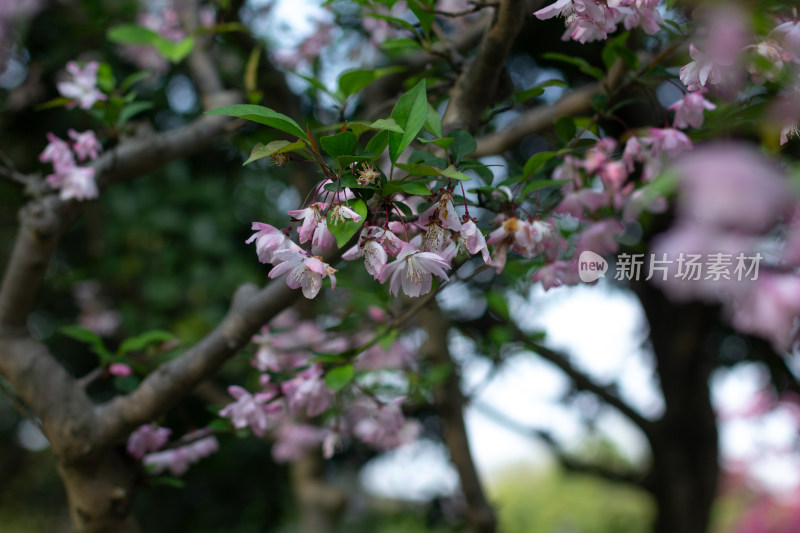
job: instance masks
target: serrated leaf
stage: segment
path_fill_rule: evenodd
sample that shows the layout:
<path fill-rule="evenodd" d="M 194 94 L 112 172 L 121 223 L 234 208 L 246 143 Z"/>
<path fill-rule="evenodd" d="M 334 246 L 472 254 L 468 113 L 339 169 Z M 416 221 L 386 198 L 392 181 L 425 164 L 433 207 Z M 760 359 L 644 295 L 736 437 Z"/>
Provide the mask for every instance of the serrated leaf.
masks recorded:
<path fill-rule="evenodd" d="M 276 140 L 264 145 L 259 143 L 252 149 L 250 157 L 242 164 L 245 165 L 257 160 L 274 155 L 304 148 L 306 146 L 304 142 L 300 140 L 293 142 L 294 143 L 284 140 Z"/>
<path fill-rule="evenodd" d="M 473 137 L 468 132 L 461 130 L 450 133 L 454 140 L 450 147 L 450 150 L 456 164 L 457 164 L 463 159 L 477 150 L 477 144 Z"/>
<path fill-rule="evenodd" d="M 541 167 L 556 155 L 556 152 L 550 151 L 546 151 L 535 154 L 529 158 L 524 167 L 523 172 L 523 177 L 526 178 L 538 171 Z"/>
<path fill-rule="evenodd" d="M 354 376 L 354 369 L 351 363 L 330 369 L 325 376 L 325 382 L 326 386 L 336 392 L 340 391 L 350 383 Z"/>
<path fill-rule="evenodd" d="M 336 239 L 338 248 L 343 247 L 359 230 L 364 223 L 366 219 L 368 211 L 366 204 L 360 199 L 346 201 L 346 205 L 355 211 L 360 217 L 359 222 L 355 222 L 349 219 L 345 219 L 345 221 L 332 221 L 331 217 L 332 209 L 329 209 L 327 215 L 327 225 L 329 230 Z"/>
<path fill-rule="evenodd" d="M 401 134 L 390 131 L 389 138 L 389 152 L 392 163 L 396 162 L 399 156 L 410 144 L 424 125 L 427 119 L 428 107 L 426 96 L 426 84 L 424 78 L 410 90 L 403 95 L 394 106 L 391 116 L 405 132 Z"/>
<path fill-rule="evenodd" d="M 307 135 L 294 120 L 287 116 L 277 112 L 267 107 L 247 104 L 237 104 L 206 111 L 206 114 L 213 115 L 231 116 L 248 120 L 269 126 L 302 139 L 308 141 Z"/>
<path fill-rule="evenodd" d="M 335 135 L 320 137 L 320 144 L 323 150 L 334 159 L 340 156 L 354 155 L 357 145 L 356 135 L 352 132 L 346 131 Z"/>
<path fill-rule="evenodd" d="M 117 352 L 118 356 L 124 355 L 129 352 L 140 351 L 152 344 L 168 342 L 176 339 L 175 335 L 167 331 L 161 330 L 151 330 L 135 336 L 125 339 L 120 346 Z"/>

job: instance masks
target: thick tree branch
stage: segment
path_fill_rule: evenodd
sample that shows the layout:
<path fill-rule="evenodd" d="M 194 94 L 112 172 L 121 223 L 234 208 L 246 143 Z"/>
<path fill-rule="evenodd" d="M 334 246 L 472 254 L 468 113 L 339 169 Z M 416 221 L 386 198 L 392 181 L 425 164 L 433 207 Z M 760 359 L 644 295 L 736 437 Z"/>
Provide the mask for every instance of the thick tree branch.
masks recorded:
<path fill-rule="evenodd" d="M 421 309 L 419 315 L 420 323 L 424 325 L 428 338 L 422 350 L 435 362 L 449 365 L 453 370 L 435 392 L 435 409 L 444 423 L 444 441 L 450 453 L 450 459 L 457 469 L 467 507 L 466 513 L 471 533 L 494 533 L 496 529 L 496 520 L 494 512 L 485 495 L 472 457 L 463 414 L 465 400 L 460 387 L 460 376 L 450 353 L 447 341 L 448 325 L 433 301 L 427 308 Z"/>
<path fill-rule="evenodd" d="M 538 428 L 529 427 L 510 417 L 498 409 L 482 402 L 474 402 L 472 406 L 487 416 L 494 422 L 510 430 L 523 436 L 540 440 L 544 442 L 565 469 L 572 472 L 597 476 L 613 482 L 629 484 L 649 490 L 649 486 L 646 474 L 634 472 L 622 472 L 597 463 L 588 463 L 569 455 L 549 432 Z"/>
<path fill-rule="evenodd" d="M 492 24 L 484 36 L 475 59 L 461 75 L 450 93 L 450 100 L 443 119 L 443 125 L 446 132 L 458 129 L 473 131 L 478 127 L 483 110 L 495 100 L 497 85 L 513 42 L 522 26 L 525 18 L 525 2 L 521 0 L 501 0 Z"/>
<path fill-rule="evenodd" d="M 573 366 L 566 355 L 531 341 L 522 332 L 512 325 L 518 339 L 523 342 L 526 347 L 544 359 L 554 364 L 571 379 L 576 387 L 580 390 L 590 392 L 622 414 L 641 429 L 651 441 L 654 436 L 654 423 L 643 416 L 625 402 L 608 387 L 598 384 L 589 376 Z"/>

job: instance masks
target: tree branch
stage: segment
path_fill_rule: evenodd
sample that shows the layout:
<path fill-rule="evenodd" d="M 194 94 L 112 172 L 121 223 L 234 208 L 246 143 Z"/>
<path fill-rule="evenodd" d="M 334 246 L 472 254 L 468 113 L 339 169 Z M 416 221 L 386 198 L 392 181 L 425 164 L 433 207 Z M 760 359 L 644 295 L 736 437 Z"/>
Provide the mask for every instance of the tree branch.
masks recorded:
<path fill-rule="evenodd" d="M 654 435 L 654 423 L 643 416 L 625 402 L 608 387 L 600 385 L 587 375 L 573 366 L 566 355 L 529 340 L 517 327 L 511 325 L 517 336 L 527 348 L 535 352 L 541 357 L 555 365 L 570 378 L 578 389 L 592 393 L 604 402 L 618 411 L 641 429 L 651 441 Z"/>
<path fill-rule="evenodd" d="M 447 342 L 448 326 L 434 300 L 429 307 L 419 310 L 420 323 L 424 325 L 428 338 L 422 350 L 434 361 L 449 365 L 453 371 L 435 391 L 435 409 L 444 423 L 444 441 L 450 453 L 450 459 L 457 469 L 467 507 L 466 513 L 471 533 L 494 533 L 496 529 L 496 520 L 493 509 L 486 499 L 471 453 L 463 413 L 465 401 L 460 386 L 461 382 L 457 367 L 452 359 Z"/>
<path fill-rule="evenodd" d="M 483 109 L 495 100 L 497 83 L 504 68 L 505 62 L 512 45 L 525 19 L 525 2 L 521 0 L 501 0 L 492 23 L 484 36 L 477 54 L 473 62 L 461 75 L 450 93 L 450 100 L 443 119 L 443 125 L 446 132 L 458 129 L 473 131 L 478 127 Z"/>
<path fill-rule="evenodd" d="M 573 472 L 598 476 L 610 481 L 634 485 L 650 491 L 647 476 L 636 472 L 620 472 L 599 464 L 588 463 L 570 456 L 550 433 L 544 430 L 527 426 L 514 419 L 509 417 L 501 411 L 483 402 L 474 402 L 472 406 L 498 424 L 514 432 L 526 437 L 538 439 L 544 442 L 566 470 Z"/>

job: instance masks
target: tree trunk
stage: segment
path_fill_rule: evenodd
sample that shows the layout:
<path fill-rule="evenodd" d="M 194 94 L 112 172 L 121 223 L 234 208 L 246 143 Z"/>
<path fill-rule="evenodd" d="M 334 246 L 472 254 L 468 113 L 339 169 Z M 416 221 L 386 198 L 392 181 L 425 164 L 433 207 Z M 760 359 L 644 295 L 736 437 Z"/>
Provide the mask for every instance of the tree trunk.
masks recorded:
<path fill-rule="evenodd" d="M 137 476 L 135 467 L 115 450 L 104 451 L 100 456 L 69 463 L 59 461 L 58 470 L 66 489 L 73 525 L 78 533 L 137 533 L 139 528 L 132 515 L 132 504 L 134 484 Z"/>
<path fill-rule="evenodd" d="M 657 423 L 651 443 L 653 456 L 651 475 L 652 491 L 659 507 L 653 533 L 705 533 L 708 529 L 711 507 L 715 497 L 719 471 L 718 458 L 718 436 L 715 416 L 711 403 L 708 384 L 714 365 L 714 355 L 708 342 L 709 332 L 718 322 L 718 309 L 699 304 L 677 305 L 667 300 L 661 292 L 645 283 L 634 288 L 645 310 L 650 326 L 650 335 L 665 404 L 665 413 Z"/>

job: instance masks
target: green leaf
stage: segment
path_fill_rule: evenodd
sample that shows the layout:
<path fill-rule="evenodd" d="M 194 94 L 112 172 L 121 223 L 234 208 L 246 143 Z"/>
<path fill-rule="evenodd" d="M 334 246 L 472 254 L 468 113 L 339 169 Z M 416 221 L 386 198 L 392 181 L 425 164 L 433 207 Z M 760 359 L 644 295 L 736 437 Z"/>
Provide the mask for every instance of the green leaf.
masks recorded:
<path fill-rule="evenodd" d="M 322 149 L 330 156 L 335 159 L 340 156 L 350 155 L 354 155 L 357 145 L 357 139 L 355 133 L 348 131 L 333 135 L 321 137 L 320 142 Z"/>
<path fill-rule="evenodd" d="M 535 154 L 529 158 L 524 167 L 523 173 L 523 177 L 526 178 L 538 171 L 546 163 L 556 155 L 556 152 L 550 151 L 546 151 Z"/>
<path fill-rule="evenodd" d="M 406 204 L 400 201 L 394 201 L 393 204 L 395 206 L 406 216 L 413 216 L 414 214 L 413 210 Z"/>
<path fill-rule="evenodd" d="M 152 485 L 161 485 L 180 489 L 185 488 L 185 481 L 179 478 L 170 476 L 156 476 L 158 477 L 153 477 L 149 480 Z"/>
<path fill-rule="evenodd" d="M 361 127 L 368 129 L 387 131 L 391 131 L 403 134 L 404 130 L 399 126 L 395 120 L 391 118 L 379 119 L 369 124 L 361 122 L 350 123 L 355 132 L 356 127 Z"/>
<path fill-rule="evenodd" d="M 332 92 L 318 79 L 312 76 L 307 76 L 297 72 L 290 72 L 291 74 L 301 78 L 309 83 L 316 88 L 333 97 L 337 100 L 341 100 Z"/>
<path fill-rule="evenodd" d="M 467 181 L 472 179 L 470 177 L 456 170 L 452 165 L 441 171 L 441 175 L 449 178 L 458 180 L 463 181 Z"/>
<path fill-rule="evenodd" d="M 426 35 L 430 33 L 431 28 L 434 21 L 434 14 L 428 5 L 419 0 L 409 0 L 408 7 L 417 18 Z"/>
<path fill-rule="evenodd" d="M 405 182 L 400 185 L 403 191 L 409 194 L 416 195 L 426 196 L 432 194 L 430 190 L 427 186 L 422 183 L 418 181 L 413 181 L 409 182 Z"/>
<path fill-rule="evenodd" d="M 155 105 L 151 102 L 139 101 L 141 102 L 134 102 L 123 107 L 117 119 L 117 127 L 121 127 L 135 116 L 152 108 Z"/>
<path fill-rule="evenodd" d="M 442 148 L 446 150 L 451 146 L 455 139 L 451 137 L 447 137 L 445 138 L 429 140 L 418 138 L 417 140 L 423 143 L 431 143 Z"/>
<path fill-rule="evenodd" d="M 115 86 L 115 78 L 111 66 L 107 63 L 100 63 L 97 74 L 97 85 L 100 90 L 106 93 L 109 93 L 113 91 Z"/>
<path fill-rule="evenodd" d="M 422 48 L 421 44 L 415 40 L 406 38 L 387 40 L 380 45 L 381 49 L 389 53 L 404 50 L 412 51 L 413 50 L 418 50 Z"/>
<path fill-rule="evenodd" d="M 502 293 L 495 291 L 491 291 L 486 294 L 487 302 L 489 309 L 493 312 L 500 318 L 507 321 L 510 315 L 508 303 L 506 297 Z"/>
<path fill-rule="evenodd" d="M 596 67 L 590 65 L 587 60 L 579 57 L 568 56 L 568 55 L 557 53 L 544 53 L 541 58 L 564 62 L 577 67 L 582 72 L 597 79 L 601 79 L 603 76 L 603 71 Z"/>
<path fill-rule="evenodd" d="M 110 363 L 112 359 L 111 353 L 106 348 L 101 338 L 95 333 L 87 329 L 76 326 L 65 326 L 58 329 L 62 334 L 73 339 L 83 343 L 88 344 L 91 351 L 98 356 L 101 366 L 104 366 Z"/>
<path fill-rule="evenodd" d="M 302 139 L 308 141 L 306 134 L 294 120 L 287 116 L 277 112 L 267 107 L 247 104 L 235 104 L 207 111 L 206 114 L 215 115 L 231 116 L 248 120 L 269 126 Z"/>
<path fill-rule="evenodd" d="M 438 113 L 432 105 L 428 104 L 428 114 L 424 125 L 425 129 L 438 138 L 442 138 L 443 134 L 442 120 Z"/>
<path fill-rule="evenodd" d="M 252 149 L 250 157 L 242 165 L 246 165 L 254 161 L 270 156 L 304 148 L 306 146 L 304 141 L 300 140 L 293 142 L 293 143 L 286 140 L 276 140 L 264 145 L 260 142 Z"/>
<path fill-rule="evenodd" d="M 367 144 L 365 148 L 366 152 L 373 154 L 376 156 L 380 156 L 384 151 L 388 145 L 388 139 L 389 131 L 381 131 L 373 136 Z"/>
<path fill-rule="evenodd" d="M 540 96 L 545 93 L 545 88 L 552 86 L 568 87 L 568 84 L 562 80 L 558 79 L 552 79 L 536 85 L 528 89 L 515 94 L 513 97 L 514 101 L 521 103 L 533 98 Z"/>
<path fill-rule="evenodd" d="M 128 76 L 124 79 L 120 85 L 119 89 L 124 93 L 129 89 L 136 83 L 145 79 L 152 77 L 152 73 L 145 71 L 139 71 L 141 72 L 136 72 Z"/>
<path fill-rule="evenodd" d="M 618 56 L 627 68 L 634 70 L 638 69 L 638 58 L 633 50 L 625 45 L 629 36 L 629 32 L 625 32 L 608 41 L 602 50 L 601 57 L 607 69 L 611 69 Z"/>
<path fill-rule="evenodd" d="M 463 159 L 477 150 L 477 144 L 473 137 L 468 132 L 461 130 L 451 132 L 451 136 L 455 139 L 450 148 L 450 150 L 456 164 L 458 164 Z"/>
<path fill-rule="evenodd" d="M 340 391 L 351 382 L 354 376 L 354 369 L 351 363 L 330 369 L 325 376 L 325 385 L 336 392 Z"/>
<path fill-rule="evenodd" d="M 530 193 L 543 188 L 562 185 L 571 181 L 570 179 L 553 180 L 548 179 L 544 180 L 535 180 L 528 183 L 522 191 L 521 195 L 523 198 Z"/>
<path fill-rule="evenodd" d="M 359 230 L 365 221 L 367 216 L 368 211 L 365 202 L 359 199 L 346 201 L 346 204 L 352 209 L 361 217 L 358 223 L 346 218 L 344 222 L 339 221 L 333 222 L 331 216 L 333 210 L 329 209 L 327 215 L 327 222 L 328 228 L 336 239 L 338 248 L 343 247 Z"/>
<path fill-rule="evenodd" d="M 336 160 L 340 168 L 345 168 L 349 166 L 354 163 L 369 162 L 373 162 L 376 158 L 376 156 L 360 156 L 347 155 L 343 156 L 338 156 Z M 344 181 L 353 176 L 342 176 L 341 181 L 344 185 Z M 356 186 L 351 184 L 347 184 L 346 187 Z M 355 181 L 355 178 L 352 179 Z"/>
<path fill-rule="evenodd" d="M 405 71 L 407 68 L 400 66 L 394 66 L 370 70 L 353 70 L 343 73 L 338 80 L 338 90 L 345 96 L 350 96 L 359 92 L 374 81 L 391 74 Z"/>
<path fill-rule="evenodd" d="M 575 136 L 577 132 L 577 128 L 574 119 L 570 117 L 561 117 L 556 121 L 555 128 L 556 135 L 563 141 L 566 143 L 570 142 Z"/>
<path fill-rule="evenodd" d="M 400 154 L 407 148 L 426 122 L 428 111 L 428 104 L 426 98 L 426 87 L 425 80 L 423 79 L 410 90 L 403 95 L 394 106 L 391 116 L 404 131 L 403 135 L 392 131 L 389 135 L 389 152 L 392 163 L 396 162 Z"/>
<path fill-rule="evenodd" d="M 174 63 L 178 63 L 192 51 L 195 41 L 194 37 L 188 37 L 180 41 L 176 42 L 166 39 L 156 32 L 147 28 L 133 24 L 124 24 L 110 28 L 107 32 L 107 37 L 110 41 L 122 44 L 130 44 L 147 45 L 155 47 L 165 58 Z"/>
<path fill-rule="evenodd" d="M 142 351 L 151 344 L 168 342 L 176 339 L 175 335 L 167 331 L 161 330 L 151 330 L 124 340 L 117 351 L 117 355 L 120 356 L 129 352 Z"/>

